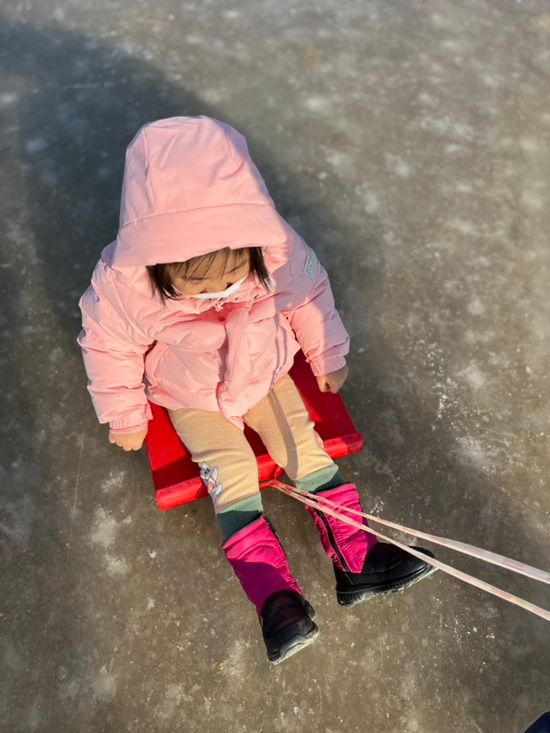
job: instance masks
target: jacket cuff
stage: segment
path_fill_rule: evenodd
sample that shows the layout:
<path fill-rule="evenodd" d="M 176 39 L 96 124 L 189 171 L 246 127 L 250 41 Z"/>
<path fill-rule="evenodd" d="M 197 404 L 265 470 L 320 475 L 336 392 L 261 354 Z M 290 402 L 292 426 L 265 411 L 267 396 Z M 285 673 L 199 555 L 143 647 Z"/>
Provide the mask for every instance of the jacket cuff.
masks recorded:
<path fill-rule="evenodd" d="M 146 422 L 140 425 L 130 427 L 114 428 L 110 423 L 110 432 L 114 434 L 128 434 L 141 432 L 148 429 L 148 422 Z"/>
<path fill-rule="evenodd" d="M 148 421 L 152 419 L 152 412 L 149 404 L 147 404 L 131 410 L 124 415 L 109 421 L 110 431 L 116 434 L 131 433 L 146 430 L 148 426 Z"/>
<path fill-rule="evenodd" d="M 346 366 L 346 359 L 342 356 L 333 356 L 325 358 L 319 358 L 314 361 L 310 362 L 310 365 L 314 376 L 325 376 Z"/>

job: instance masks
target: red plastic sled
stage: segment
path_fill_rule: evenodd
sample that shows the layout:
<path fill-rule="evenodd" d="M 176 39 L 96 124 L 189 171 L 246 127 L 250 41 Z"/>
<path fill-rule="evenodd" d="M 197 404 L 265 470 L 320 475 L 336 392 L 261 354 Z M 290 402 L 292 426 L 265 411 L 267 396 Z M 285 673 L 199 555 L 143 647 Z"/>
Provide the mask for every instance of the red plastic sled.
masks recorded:
<path fill-rule="evenodd" d="M 197 465 L 192 462 L 189 453 L 177 435 L 164 408 L 152 403 L 153 418 L 150 422 L 146 443 L 155 488 L 158 507 L 165 511 L 201 498 L 208 496 L 204 483 L 200 478 Z M 356 429 L 341 397 L 330 393 L 321 393 L 309 366 L 301 352 L 296 357 L 294 365 L 290 373 L 300 392 L 328 454 L 335 459 L 360 452 L 364 446 L 364 437 Z M 279 477 L 283 473 L 268 454 L 258 435 L 246 427 L 245 433 L 257 457 L 260 483 Z"/>

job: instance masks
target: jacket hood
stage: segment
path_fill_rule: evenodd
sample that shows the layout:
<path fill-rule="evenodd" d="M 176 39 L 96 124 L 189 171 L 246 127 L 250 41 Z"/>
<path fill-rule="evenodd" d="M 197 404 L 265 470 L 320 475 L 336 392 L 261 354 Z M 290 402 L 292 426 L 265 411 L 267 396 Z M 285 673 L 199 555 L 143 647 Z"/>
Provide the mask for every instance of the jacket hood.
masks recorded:
<path fill-rule="evenodd" d="M 182 261 L 227 247 L 234 249 L 253 246 L 272 247 L 283 244 L 287 238 L 285 223 L 278 214 L 261 176 L 250 157 L 245 138 L 229 125 L 208 117 L 173 117 L 152 122 L 141 128 L 127 148 L 121 200 L 119 231 L 116 240 L 103 252 L 110 265 L 115 267 L 140 266 Z"/>

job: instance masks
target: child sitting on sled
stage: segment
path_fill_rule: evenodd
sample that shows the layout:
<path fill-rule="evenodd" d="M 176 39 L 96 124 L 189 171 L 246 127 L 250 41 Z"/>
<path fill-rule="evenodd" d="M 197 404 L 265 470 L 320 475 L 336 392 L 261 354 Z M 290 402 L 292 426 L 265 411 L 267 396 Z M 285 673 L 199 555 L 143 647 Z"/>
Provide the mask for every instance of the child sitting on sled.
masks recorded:
<path fill-rule="evenodd" d="M 349 338 L 335 308 L 327 275 L 314 253 L 277 212 L 264 182 L 249 155 L 245 139 L 233 127 L 207 117 L 175 117 L 150 123 L 141 129 L 127 149 L 118 237 L 103 250 L 90 286 L 81 299 L 83 329 L 79 338 L 89 379 L 89 388 L 100 423 L 109 423 L 109 441 L 128 451 L 141 448 L 151 416 L 148 399 L 168 409 L 173 425 L 199 467 L 209 492 L 223 539 L 222 549 L 259 616 L 269 660 L 276 664 L 311 642 L 318 633 L 311 608 L 292 574 L 284 550 L 261 506 L 256 458 L 243 433 L 244 423 L 257 431 L 273 459 L 300 489 L 322 495 L 348 508 L 361 510 L 358 491 L 341 477 L 336 465 L 323 449 L 300 395 L 288 374 L 297 351 L 302 348 L 322 391 L 338 392 L 346 380 Z M 374 595 L 402 589 L 432 572 L 431 565 L 315 509 L 307 507 L 335 570 L 337 601 L 348 607 Z"/>

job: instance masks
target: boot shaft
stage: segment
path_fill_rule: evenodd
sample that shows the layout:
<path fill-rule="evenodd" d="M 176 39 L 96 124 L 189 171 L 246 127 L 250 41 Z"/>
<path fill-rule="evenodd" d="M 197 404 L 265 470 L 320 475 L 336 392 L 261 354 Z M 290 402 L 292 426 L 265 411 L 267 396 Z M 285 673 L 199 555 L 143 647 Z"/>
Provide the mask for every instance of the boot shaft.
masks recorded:
<path fill-rule="evenodd" d="M 259 616 L 268 597 L 280 591 L 295 591 L 302 595 L 300 587 L 292 575 L 285 552 L 273 528 L 266 518 L 262 516 L 229 538 L 222 546 L 224 552 L 248 598 L 254 604 Z"/>
<path fill-rule="evenodd" d="M 312 517 L 321 537 L 321 541 L 325 551 L 336 567 L 345 572 L 356 573 L 361 573 L 368 551 L 377 544 L 377 539 L 372 535 L 349 525 L 313 507 L 307 506 L 306 509 Z M 338 487 L 327 491 L 319 492 L 319 496 L 326 498 L 343 507 L 357 511 L 362 511 L 358 493 L 354 484 L 344 484 Z M 360 521 L 357 516 L 344 513 L 344 516 L 348 516 L 356 521 Z M 363 519 L 363 523 L 368 526 L 367 520 Z"/>

